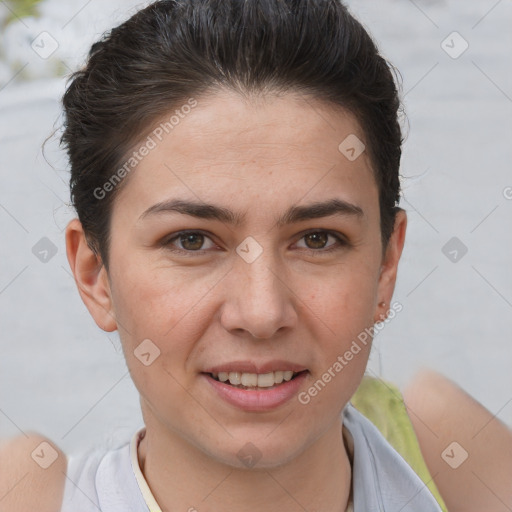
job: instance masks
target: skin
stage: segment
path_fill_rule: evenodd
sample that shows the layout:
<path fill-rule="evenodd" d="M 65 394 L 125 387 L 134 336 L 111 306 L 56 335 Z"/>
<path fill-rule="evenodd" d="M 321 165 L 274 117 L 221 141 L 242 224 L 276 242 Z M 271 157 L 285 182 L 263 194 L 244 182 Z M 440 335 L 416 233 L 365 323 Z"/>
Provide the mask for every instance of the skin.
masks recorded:
<path fill-rule="evenodd" d="M 406 228 L 406 213 L 399 212 L 392 237 L 384 251 L 381 242 L 378 190 L 367 153 L 350 162 L 337 148 L 350 133 L 365 140 L 359 125 L 350 114 L 314 100 L 291 95 L 243 99 L 234 93 L 218 92 L 198 99 L 198 106 L 130 174 L 116 199 L 112 214 L 109 272 L 87 244 L 79 219 L 71 220 L 66 229 L 67 254 L 81 297 L 99 327 L 109 332 L 118 329 L 130 373 L 138 390 L 147 433 L 137 453 L 142 471 L 162 510 L 219 510 L 227 504 L 241 511 L 307 510 L 324 511 L 345 510 L 350 491 L 351 469 L 342 434 L 341 412 L 362 379 L 371 344 L 365 346 L 307 406 L 294 398 L 270 411 L 244 411 L 220 399 L 200 372 L 213 365 L 242 360 L 262 363 L 278 359 L 300 365 L 309 371 L 299 391 L 306 391 L 348 349 L 358 334 L 386 315 L 382 302 L 390 304 Z M 172 212 L 140 217 L 149 207 L 172 198 L 213 203 L 244 217 L 239 225 Z M 275 222 L 290 208 L 334 199 L 356 205 L 362 213 L 324 216 L 281 225 Z M 201 230 L 205 237 L 190 246 L 205 249 L 199 254 L 170 239 L 182 230 Z M 248 264 L 235 250 L 248 237 L 253 237 L 264 250 L 256 260 Z M 133 352 L 147 338 L 161 351 L 159 357 L 146 367 Z M 236 454 L 250 441 L 262 456 L 251 470 L 245 467 Z M 64 488 L 65 457 L 58 457 L 64 464 L 47 473 L 44 489 Z M 28 447 L 17 447 L 11 442 L 3 460 L 25 461 Z M 345 241 L 317 234 L 320 229 L 334 232 Z M 28 465 L 23 463 L 17 474 L 21 478 Z M 0 482 L 10 490 L 13 478 Z M 14 492 L 1 505 L 10 505 Z M 47 510 L 57 510 L 51 502 Z"/>
<path fill-rule="evenodd" d="M 0 443 L 0 511 L 33 512 L 59 512 L 62 501 L 67 463 L 65 454 L 49 439 L 35 432 L 27 432 L 23 435 Z M 36 461 L 51 462 L 50 466 L 40 464 Z M 48 443 L 50 447 L 41 443 Z"/>
<path fill-rule="evenodd" d="M 343 354 L 357 334 L 386 314 L 379 303 L 390 304 L 406 228 L 406 215 L 400 211 L 389 246 L 382 252 L 377 190 L 366 152 L 351 163 L 336 149 L 349 133 L 365 139 L 353 117 L 311 99 L 305 103 L 292 96 L 259 98 L 248 102 L 228 93 L 207 96 L 131 174 L 113 207 L 110 275 L 88 246 L 79 220 L 72 220 L 66 230 L 67 255 L 81 296 L 99 327 L 107 331 L 119 330 L 130 372 L 139 391 L 147 432 L 138 452 L 140 466 L 162 510 L 219 510 L 228 503 L 240 510 L 345 510 L 350 484 L 350 467 L 341 437 L 340 411 L 357 387 L 366 366 L 369 347 L 362 351 L 306 406 L 294 400 L 269 413 L 243 412 L 218 399 L 199 374 L 205 366 L 240 359 L 263 361 L 277 358 L 305 365 L 310 373 L 301 390 L 307 389 Z M 511 510 L 512 432 L 452 382 L 433 372 L 422 372 L 403 393 L 425 460 L 450 512 Z M 50 440 L 32 432 L 0 445 L 0 510 L 58 512 L 65 480 L 66 457 Z M 157 202 L 176 197 L 214 203 L 247 216 L 240 226 L 168 213 L 139 221 L 141 213 Z M 359 205 L 364 213 L 360 218 L 349 215 L 308 220 L 279 227 L 274 220 L 290 207 L 335 198 Z M 157 242 L 187 228 L 208 231 L 205 254 L 186 257 Z M 350 244 L 329 254 L 313 255 L 314 239 L 308 253 L 304 230 L 328 229 L 344 235 Z M 457 469 L 450 468 L 439 455 L 454 439 L 468 451 L 470 457 Z M 263 255 L 248 265 L 234 250 L 249 235 L 263 247 Z M 31 456 L 44 441 L 51 444 L 59 457 L 47 470 L 36 466 Z M 132 352 L 147 337 L 158 346 L 161 356 L 145 367 Z M 252 470 L 245 469 L 235 454 L 249 441 L 261 452 L 261 458 Z M 336 244 L 330 236 L 325 245 Z"/>
<path fill-rule="evenodd" d="M 112 213 L 109 275 L 87 245 L 79 220 L 70 221 L 66 233 L 68 259 L 83 300 L 99 327 L 107 331 L 119 330 L 128 367 L 139 393 L 147 434 L 140 447 L 139 461 L 152 491 L 162 508 L 216 510 L 227 503 L 241 511 L 263 507 L 267 510 L 345 510 L 350 488 L 350 465 L 342 438 L 340 413 L 360 382 L 367 362 L 369 344 L 306 406 L 293 399 L 269 412 L 245 412 L 221 400 L 201 374 L 208 366 L 242 360 L 260 363 L 277 359 L 300 364 L 309 371 L 301 390 L 308 389 L 349 347 L 354 338 L 383 315 L 382 301 L 390 304 L 406 228 L 406 213 L 400 212 L 387 251 L 382 251 L 378 191 L 367 153 L 350 162 L 337 148 L 350 133 L 365 139 L 353 116 L 311 99 L 306 102 L 292 95 L 244 100 L 234 93 L 220 92 L 198 99 L 198 106 L 138 165 L 116 199 Z M 240 225 L 171 212 L 140 217 L 149 207 L 172 198 L 212 203 L 244 216 Z M 291 207 L 338 198 L 361 208 L 362 215 L 335 215 L 279 226 L 275 220 Z M 166 246 L 160 242 L 184 230 L 202 230 L 207 237 L 191 245 L 205 250 L 200 255 L 175 240 Z M 250 235 L 264 248 L 261 256 L 249 265 L 235 250 Z M 144 339 L 151 339 L 161 354 L 150 366 L 144 366 L 133 352 Z M 262 455 L 257 465 L 249 472 L 236 455 L 250 441 Z M 304 238 L 305 232 L 322 229 L 336 232 L 348 242 L 340 245 L 332 236 L 317 241 Z"/>
<path fill-rule="evenodd" d="M 512 510 L 512 430 L 503 423 L 452 381 L 434 371 L 425 369 L 419 373 L 404 391 L 404 399 L 424 457 L 431 474 L 450 512 L 504 512 Z M 451 452 L 454 467 L 450 467 L 441 456 L 454 441 L 461 447 Z M 462 449 L 467 452 L 468 457 L 462 461 Z"/>
<path fill-rule="evenodd" d="M 502 512 L 509 510 L 512 503 L 512 491 L 509 484 L 512 473 L 512 431 L 453 382 L 432 370 L 422 370 L 409 384 L 404 391 L 404 398 L 424 456 L 429 469 L 447 505 L 450 512 Z M 20 436 L 0 444 L 0 510 L 59 512 L 65 479 L 66 457 L 51 440 L 36 433 L 28 432 L 26 437 Z M 455 439 L 470 455 L 459 467 L 452 469 L 444 461 L 440 455 Z M 59 455 L 49 468 L 43 469 L 33 463 L 31 455 L 34 451 L 39 452 L 42 441 L 50 443 Z"/>

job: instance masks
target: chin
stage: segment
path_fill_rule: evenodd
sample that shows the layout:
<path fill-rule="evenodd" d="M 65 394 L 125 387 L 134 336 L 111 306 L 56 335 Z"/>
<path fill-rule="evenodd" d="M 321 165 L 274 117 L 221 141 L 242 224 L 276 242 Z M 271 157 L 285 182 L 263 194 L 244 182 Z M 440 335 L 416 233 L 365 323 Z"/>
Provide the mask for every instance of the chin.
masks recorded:
<path fill-rule="evenodd" d="M 260 429 L 257 433 L 254 429 L 244 429 L 243 434 L 239 433 L 226 443 L 211 449 L 206 449 L 205 452 L 213 459 L 232 468 L 250 470 L 258 470 L 278 468 L 287 464 L 299 456 L 313 443 L 314 439 L 309 440 L 304 436 L 298 436 L 296 432 L 292 435 L 284 429 L 279 433 L 279 425 L 270 436 L 267 428 L 263 434 Z"/>

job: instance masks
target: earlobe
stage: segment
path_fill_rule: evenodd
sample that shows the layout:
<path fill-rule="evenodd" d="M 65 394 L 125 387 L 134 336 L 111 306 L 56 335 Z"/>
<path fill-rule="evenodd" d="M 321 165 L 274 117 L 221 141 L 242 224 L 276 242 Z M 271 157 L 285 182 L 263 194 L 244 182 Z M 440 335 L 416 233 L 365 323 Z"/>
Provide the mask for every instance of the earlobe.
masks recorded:
<path fill-rule="evenodd" d="M 88 245 L 83 228 L 79 220 L 75 218 L 68 223 L 66 230 L 66 249 L 68 261 L 81 297 L 84 303 L 98 326 L 108 332 L 116 330 L 117 326 L 114 313 L 108 276 L 105 268 L 100 259 Z"/>
<path fill-rule="evenodd" d="M 381 266 L 378 287 L 377 304 L 374 317 L 375 322 L 383 321 L 386 318 L 388 309 L 386 309 L 391 303 L 396 281 L 398 265 L 402 252 L 404 246 L 407 223 L 407 216 L 405 211 L 400 209 L 396 215 L 394 229 L 387 246 Z"/>

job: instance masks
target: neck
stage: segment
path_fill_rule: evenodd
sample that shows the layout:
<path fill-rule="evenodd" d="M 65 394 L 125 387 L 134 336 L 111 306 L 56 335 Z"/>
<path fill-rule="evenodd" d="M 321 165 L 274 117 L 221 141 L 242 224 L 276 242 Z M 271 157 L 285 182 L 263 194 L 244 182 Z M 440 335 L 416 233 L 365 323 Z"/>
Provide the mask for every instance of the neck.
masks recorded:
<path fill-rule="evenodd" d="M 139 446 L 138 457 L 142 472 L 155 498 L 163 512 L 170 510 L 181 510 L 206 512 L 224 509 L 228 506 L 240 512 L 246 512 L 263 509 L 267 512 L 313 510 L 320 512 L 345 511 L 350 494 L 351 474 L 350 461 L 343 441 L 341 420 L 337 420 L 330 429 L 293 460 L 274 468 L 243 470 L 222 463 L 205 454 L 180 437 L 167 430 L 163 431 L 158 425 L 146 425 L 146 434 Z"/>

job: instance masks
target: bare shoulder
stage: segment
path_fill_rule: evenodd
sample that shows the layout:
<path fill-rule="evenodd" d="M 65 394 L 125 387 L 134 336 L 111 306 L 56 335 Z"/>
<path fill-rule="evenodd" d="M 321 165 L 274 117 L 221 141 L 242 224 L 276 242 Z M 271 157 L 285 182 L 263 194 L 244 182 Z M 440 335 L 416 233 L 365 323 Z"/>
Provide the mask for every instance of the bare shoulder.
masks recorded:
<path fill-rule="evenodd" d="M 21 512 L 59 512 L 61 508 L 66 476 L 67 462 L 65 454 L 49 439 L 37 433 L 30 432 L 25 436 L 20 436 L 6 440 L 0 440 L 0 512 L 14 511 Z"/>
<path fill-rule="evenodd" d="M 429 370 L 422 370 L 404 391 L 404 399 L 425 460 L 432 476 L 450 512 L 482 512 L 512 511 L 512 430 L 452 381 L 437 373 Z"/>

